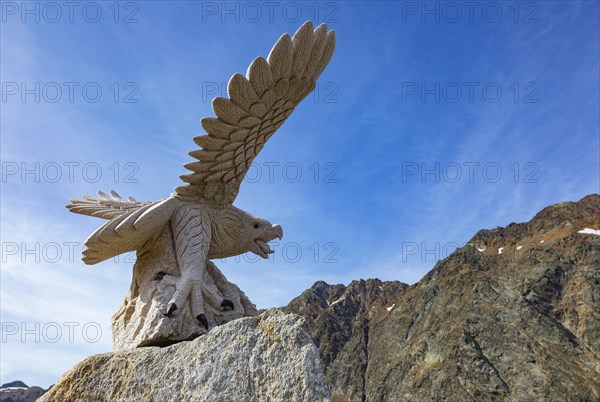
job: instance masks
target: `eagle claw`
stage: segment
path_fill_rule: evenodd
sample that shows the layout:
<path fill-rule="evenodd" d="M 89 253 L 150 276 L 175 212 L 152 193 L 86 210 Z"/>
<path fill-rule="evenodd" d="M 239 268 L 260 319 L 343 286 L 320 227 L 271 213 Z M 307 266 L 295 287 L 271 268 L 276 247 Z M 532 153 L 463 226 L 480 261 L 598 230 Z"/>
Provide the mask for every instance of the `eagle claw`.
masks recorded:
<path fill-rule="evenodd" d="M 203 314 L 198 314 L 200 315 L 196 316 L 196 318 L 208 331 L 208 322 L 206 316 Z"/>
<path fill-rule="evenodd" d="M 233 302 L 227 299 L 223 299 L 221 305 L 224 309 L 224 311 L 234 310 L 235 308 Z"/>
<path fill-rule="evenodd" d="M 177 306 L 175 303 L 170 303 L 167 307 L 167 311 L 164 315 L 168 317 L 171 317 L 173 312 L 177 310 L 178 307 Z"/>

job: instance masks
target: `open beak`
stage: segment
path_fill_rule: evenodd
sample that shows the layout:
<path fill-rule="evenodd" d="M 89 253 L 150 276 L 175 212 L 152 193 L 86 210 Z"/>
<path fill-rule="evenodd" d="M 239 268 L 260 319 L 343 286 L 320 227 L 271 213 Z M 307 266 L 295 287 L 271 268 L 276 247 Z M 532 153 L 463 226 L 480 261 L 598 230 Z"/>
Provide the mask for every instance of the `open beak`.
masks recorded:
<path fill-rule="evenodd" d="M 273 224 L 270 228 L 266 229 L 264 233 L 259 237 L 255 239 L 253 244 L 251 244 L 250 251 L 259 256 L 267 260 L 269 254 L 275 253 L 269 246 L 268 242 L 277 238 L 281 240 L 283 236 L 283 230 L 281 226 L 277 224 Z"/>
<path fill-rule="evenodd" d="M 280 241 L 283 237 L 283 230 L 281 226 L 277 224 L 273 224 L 271 227 L 271 231 L 274 235 L 275 236 L 272 240 L 277 237 Z"/>

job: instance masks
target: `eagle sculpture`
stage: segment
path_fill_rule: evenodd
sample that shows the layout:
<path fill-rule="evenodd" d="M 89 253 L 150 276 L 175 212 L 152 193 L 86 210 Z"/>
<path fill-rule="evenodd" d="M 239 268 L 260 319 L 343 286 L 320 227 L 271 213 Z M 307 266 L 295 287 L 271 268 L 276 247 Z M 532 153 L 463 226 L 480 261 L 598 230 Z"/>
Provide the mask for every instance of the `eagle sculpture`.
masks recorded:
<path fill-rule="evenodd" d="M 209 259 L 229 257 L 251 251 L 264 259 L 273 252 L 267 243 L 283 236 L 282 227 L 232 206 L 241 184 L 252 162 L 268 140 L 291 114 L 295 108 L 316 86 L 316 81 L 331 59 L 335 45 L 335 35 L 323 23 L 315 29 L 308 21 L 291 37 L 287 34 L 281 35 L 267 58 L 258 57 L 250 64 L 246 76 L 235 73 L 228 82 L 228 98 L 216 97 L 211 105 L 216 116 L 202 119 L 201 124 L 207 134 L 195 137 L 194 141 L 200 148 L 189 153 L 196 161 L 186 164 L 191 173 L 180 176 L 184 183 L 168 198 L 152 202 L 139 202 L 132 198 L 124 199 L 112 190 L 109 196 L 99 191 L 97 197 L 84 196 L 82 200 L 72 200 L 67 207 L 71 212 L 93 216 L 109 220 L 86 240 L 82 260 L 87 264 L 95 264 L 126 252 L 138 251 L 161 234 L 166 225 L 170 225 L 180 277 L 159 272 L 156 279 L 173 283 L 176 289 L 163 313 L 169 318 L 189 302 L 193 315 L 208 331 L 208 323 L 204 309 L 207 291 L 204 287 L 203 280 Z M 222 309 L 236 308 L 230 300 L 219 300 Z"/>

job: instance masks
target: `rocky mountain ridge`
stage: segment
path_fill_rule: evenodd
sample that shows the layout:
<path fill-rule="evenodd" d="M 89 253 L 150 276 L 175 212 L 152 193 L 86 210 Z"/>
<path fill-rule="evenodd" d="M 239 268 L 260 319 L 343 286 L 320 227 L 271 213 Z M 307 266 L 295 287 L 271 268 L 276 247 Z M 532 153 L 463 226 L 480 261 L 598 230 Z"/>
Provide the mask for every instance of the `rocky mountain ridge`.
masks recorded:
<path fill-rule="evenodd" d="M 511 224 L 506 227 L 479 231 L 467 244 L 436 265 L 421 281 L 411 286 L 395 282 L 382 282 L 378 280 L 354 281 L 347 287 L 319 282 L 282 309 L 305 316 L 307 328 L 327 365 L 326 376 L 332 387 L 334 401 L 463 400 L 600 400 L 600 195 L 590 195 L 577 202 L 561 203 L 545 208 L 527 223 Z"/>
<path fill-rule="evenodd" d="M 316 282 L 313 286 L 281 310 L 295 313 L 305 317 L 305 326 L 321 353 L 321 357 L 327 368 L 327 379 L 340 394 L 346 395 L 353 400 L 362 400 L 365 387 L 365 374 L 369 360 L 369 325 L 372 320 L 394 308 L 394 303 L 410 286 L 401 282 L 383 282 L 377 279 L 353 281 L 350 285 L 330 285 L 322 281 Z"/>
<path fill-rule="evenodd" d="M 23 381 L 14 381 L 0 385 L 0 402 L 31 402 L 35 401 L 44 394 L 47 390 L 37 386 L 28 387 Z"/>

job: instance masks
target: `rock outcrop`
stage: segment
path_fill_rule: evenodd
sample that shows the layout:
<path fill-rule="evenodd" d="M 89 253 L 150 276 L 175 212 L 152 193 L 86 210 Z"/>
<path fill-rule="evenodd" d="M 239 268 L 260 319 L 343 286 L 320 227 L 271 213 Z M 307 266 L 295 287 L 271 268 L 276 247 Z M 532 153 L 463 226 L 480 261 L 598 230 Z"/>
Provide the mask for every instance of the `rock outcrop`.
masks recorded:
<path fill-rule="evenodd" d="M 330 396 L 318 351 L 302 326 L 302 319 L 296 315 L 283 313 L 275 310 L 269 310 L 256 317 L 243 318 L 212 329 L 208 334 L 192 340 L 165 347 L 149 347 L 92 356 L 84 360 L 62 376 L 58 383 L 39 401 L 178 401 L 325 401 Z"/>
<path fill-rule="evenodd" d="M 347 287 L 319 282 L 283 309 L 306 316 L 306 325 L 327 365 L 326 374 L 332 386 L 332 401 L 471 400 L 600 400 L 600 195 L 590 195 L 577 202 L 556 204 L 544 209 L 529 222 L 478 232 L 467 244 L 439 263 L 418 283 L 410 287 L 396 282 L 356 281 Z"/>
<path fill-rule="evenodd" d="M 343 396 L 352 400 L 363 401 L 365 390 L 365 375 L 369 359 L 368 351 L 370 322 L 386 314 L 396 300 L 408 289 L 409 285 L 399 282 L 385 282 L 375 279 L 353 281 L 349 286 L 339 285 L 329 285 L 322 281 L 316 282 L 313 286 L 291 302 L 282 310 L 302 315 L 305 319 L 307 330 L 317 345 L 326 368 L 326 378 L 332 386 L 332 396 Z"/>

